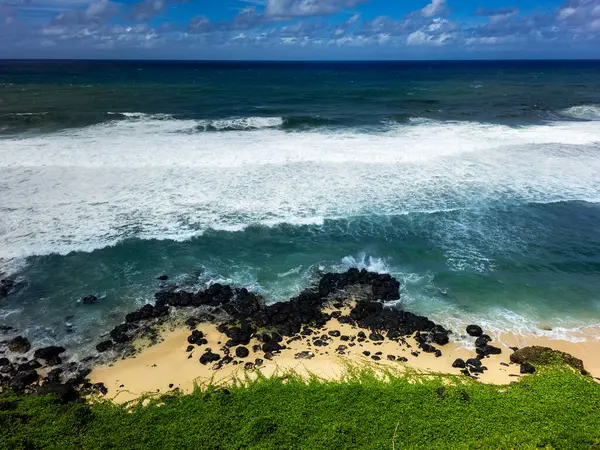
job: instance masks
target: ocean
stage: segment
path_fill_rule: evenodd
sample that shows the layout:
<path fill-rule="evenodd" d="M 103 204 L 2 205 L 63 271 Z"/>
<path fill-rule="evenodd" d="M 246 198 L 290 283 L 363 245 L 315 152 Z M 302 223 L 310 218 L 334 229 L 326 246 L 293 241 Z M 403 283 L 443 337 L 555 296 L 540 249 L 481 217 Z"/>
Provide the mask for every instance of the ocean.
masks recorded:
<path fill-rule="evenodd" d="M 260 291 L 270 303 L 287 299 L 309 285 L 322 272 L 356 267 L 389 273 L 401 280 L 401 306 L 453 328 L 474 322 L 490 330 L 575 339 L 576 332 L 600 325 L 600 61 L 287 63 L 224 62 L 0 61 L 0 273 L 21 283 L 13 294 L 0 299 L 0 323 L 18 328 L 36 342 L 65 344 L 73 354 L 93 347 L 125 314 L 153 300 L 153 294 L 166 283 L 193 290 L 215 281 Z M 96 305 L 81 305 L 81 298 L 92 293 L 101 298 Z M 164 273 L 171 277 L 167 283 L 155 279 Z"/>

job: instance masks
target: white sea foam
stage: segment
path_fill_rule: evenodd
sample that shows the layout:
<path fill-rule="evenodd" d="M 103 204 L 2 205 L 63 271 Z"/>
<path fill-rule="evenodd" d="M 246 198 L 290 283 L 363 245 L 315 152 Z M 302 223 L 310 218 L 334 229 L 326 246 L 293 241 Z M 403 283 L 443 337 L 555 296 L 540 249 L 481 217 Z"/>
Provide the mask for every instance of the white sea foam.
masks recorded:
<path fill-rule="evenodd" d="M 0 140 L 0 259 L 8 259 L 55 252 L 88 251 L 132 237 L 183 240 L 203 233 L 206 229 L 240 230 L 250 224 L 322 224 L 324 220 L 373 214 L 386 215 L 483 207 L 491 202 L 551 202 L 565 200 L 600 201 L 600 122 L 563 122 L 518 128 L 481 123 L 420 121 L 394 125 L 379 133 L 354 130 L 288 132 L 271 126 L 281 119 L 275 118 L 260 125 L 253 117 L 244 123 L 266 126 L 250 132 L 244 130 L 206 133 L 188 133 L 200 122 L 133 113 L 129 119 L 37 136 L 7 137 Z M 460 228 L 465 225 L 458 221 L 438 230 L 440 245 L 456 268 L 473 261 L 485 271 L 489 265 L 476 248 L 456 244 L 456 239 L 474 232 Z M 509 237 L 485 229 L 480 233 L 493 244 Z"/>
<path fill-rule="evenodd" d="M 562 111 L 562 115 L 573 118 L 577 119 L 586 120 L 600 120 L 600 105 L 595 105 L 592 104 L 588 105 L 583 105 L 571 107 L 566 109 Z"/>
<path fill-rule="evenodd" d="M 249 130 L 267 128 L 273 128 L 282 126 L 284 122 L 283 118 L 279 117 L 249 117 L 245 118 L 241 118 L 218 120 L 204 120 L 198 122 L 198 127 L 208 130 L 224 131 L 229 130 Z"/>

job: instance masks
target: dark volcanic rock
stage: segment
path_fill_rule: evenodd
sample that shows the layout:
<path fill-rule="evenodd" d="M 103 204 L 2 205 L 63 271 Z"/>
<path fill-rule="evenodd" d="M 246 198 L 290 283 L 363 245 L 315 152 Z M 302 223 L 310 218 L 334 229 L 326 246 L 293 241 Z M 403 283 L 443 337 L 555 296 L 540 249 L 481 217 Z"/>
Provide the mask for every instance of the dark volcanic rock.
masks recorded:
<path fill-rule="evenodd" d="M 96 347 L 96 350 L 101 353 L 106 351 L 113 347 L 114 343 L 110 340 L 100 342 Z"/>
<path fill-rule="evenodd" d="M 523 374 L 531 374 L 535 373 L 536 370 L 534 366 L 527 362 L 524 363 L 520 365 L 520 373 Z"/>
<path fill-rule="evenodd" d="M 187 340 L 189 344 L 197 344 L 198 342 L 199 341 L 204 338 L 204 334 L 200 331 L 196 330 L 194 330 L 190 336 L 188 336 Z"/>
<path fill-rule="evenodd" d="M 245 347 L 237 347 L 235 353 L 237 357 L 241 358 L 245 358 L 249 356 L 249 350 Z"/>
<path fill-rule="evenodd" d="M 157 280 L 162 281 L 166 281 L 170 278 L 166 275 L 162 275 L 158 277 L 157 276 Z"/>
<path fill-rule="evenodd" d="M 475 342 L 475 346 L 478 347 L 485 347 L 488 343 L 492 341 L 492 340 L 490 336 L 486 334 L 483 334 L 477 338 Z"/>
<path fill-rule="evenodd" d="M 468 335 L 475 337 L 478 337 L 482 335 L 483 331 L 481 327 L 477 325 L 470 325 L 466 327 L 466 331 Z"/>
<path fill-rule="evenodd" d="M 39 349 L 34 352 L 34 358 L 45 360 L 47 362 L 54 362 L 58 360 L 60 354 L 65 352 L 65 348 L 61 346 L 51 346 Z"/>
<path fill-rule="evenodd" d="M 341 336 L 341 335 L 340 331 L 336 330 L 332 330 L 328 332 L 328 335 L 333 337 L 337 337 Z"/>
<path fill-rule="evenodd" d="M 101 393 L 102 395 L 106 395 L 108 392 L 108 390 L 104 384 L 105 383 L 100 382 L 92 385 L 92 389 L 96 391 Z"/>
<path fill-rule="evenodd" d="M 435 353 L 437 349 L 433 346 L 427 343 L 423 343 L 419 345 L 419 348 L 425 352 L 426 353 Z"/>
<path fill-rule="evenodd" d="M 32 369 L 20 372 L 19 372 L 13 377 L 10 383 L 11 388 L 16 391 L 22 391 L 28 386 L 38 381 L 39 377 L 38 373 L 35 370 Z"/>
<path fill-rule="evenodd" d="M 10 364 L 10 360 L 8 358 L 4 357 L 2 358 L 0 358 L 0 366 L 8 366 Z"/>
<path fill-rule="evenodd" d="M 169 307 L 162 301 L 158 300 L 155 305 L 147 304 L 138 310 L 133 312 L 126 315 L 125 319 L 127 323 L 133 323 L 165 316 L 169 314 Z"/>
<path fill-rule="evenodd" d="M 20 353 L 26 353 L 31 349 L 31 345 L 29 341 L 25 337 L 21 336 L 17 336 L 8 342 L 8 348 L 11 352 Z"/>
<path fill-rule="evenodd" d="M 95 304 L 98 300 L 98 298 L 94 295 L 87 295 L 89 296 L 85 296 L 82 300 L 82 302 L 84 305 L 88 305 Z"/>
<path fill-rule="evenodd" d="M 452 367 L 456 368 L 460 368 L 462 369 L 466 367 L 466 364 L 464 360 L 459 358 L 453 362 Z"/>
<path fill-rule="evenodd" d="M 131 340 L 129 333 L 137 329 L 137 325 L 130 323 L 125 323 L 116 326 L 110 333 L 111 338 L 117 343 L 125 343 Z"/>
<path fill-rule="evenodd" d="M 476 353 L 481 356 L 485 356 L 501 354 L 501 349 L 497 347 L 495 347 L 491 345 L 486 345 L 483 347 L 477 347 L 476 349 Z"/>
<path fill-rule="evenodd" d="M 476 358 L 471 358 L 466 361 L 466 365 L 473 367 L 481 367 L 482 365 L 482 361 Z"/>
<path fill-rule="evenodd" d="M 307 351 L 302 351 L 302 352 L 295 354 L 295 359 L 312 359 L 314 356 L 315 355 L 311 352 Z"/>
<path fill-rule="evenodd" d="M 63 374 L 63 369 L 61 368 L 56 368 L 51 370 L 47 373 L 47 374 L 44 380 L 44 384 L 60 384 L 61 378 L 62 372 Z"/>
<path fill-rule="evenodd" d="M 383 341 L 385 337 L 378 333 L 370 333 L 369 338 L 370 340 L 375 341 Z"/>
<path fill-rule="evenodd" d="M 204 365 L 206 365 L 212 362 L 216 362 L 217 361 L 221 358 L 219 354 L 216 354 L 209 350 L 207 350 L 200 358 L 200 363 Z"/>

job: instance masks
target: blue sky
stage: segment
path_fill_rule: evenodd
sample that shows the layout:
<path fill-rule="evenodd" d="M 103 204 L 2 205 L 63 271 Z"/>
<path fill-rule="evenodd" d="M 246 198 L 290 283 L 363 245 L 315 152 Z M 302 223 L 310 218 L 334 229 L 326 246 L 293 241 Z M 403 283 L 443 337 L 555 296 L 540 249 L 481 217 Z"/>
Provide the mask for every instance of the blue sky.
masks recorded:
<path fill-rule="evenodd" d="M 533 58 L 600 58 L 600 0 L 460 0 L 51 0 L 0 0 L 0 57 L 67 58 L 272 59 L 474 59 Z"/>

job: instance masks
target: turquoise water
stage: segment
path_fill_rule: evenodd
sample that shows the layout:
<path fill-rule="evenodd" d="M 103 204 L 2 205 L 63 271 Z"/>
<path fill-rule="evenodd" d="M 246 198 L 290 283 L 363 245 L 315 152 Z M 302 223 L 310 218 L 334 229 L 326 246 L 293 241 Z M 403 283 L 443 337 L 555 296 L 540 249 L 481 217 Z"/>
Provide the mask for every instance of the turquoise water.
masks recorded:
<path fill-rule="evenodd" d="M 323 271 L 360 267 L 389 272 L 402 281 L 401 304 L 454 328 L 475 320 L 490 329 L 530 333 L 542 324 L 554 327 L 547 335 L 568 337 L 576 328 L 600 324 L 600 154 L 600 62 L 485 63 L 249 64 L 27 62 L 0 64 L 0 271 L 28 284 L 0 302 L 0 320 L 43 342 L 61 342 L 75 349 L 87 348 L 133 309 L 150 301 L 160 285 L 155 277 L 168 273 L 170 283 L 190 289 L 220 280 L 263 292 L 269 302 L 283 300 L 305 287 Z M 78 300 L 91 293 L 103 297 L 97 305 L 79 305 Z"/>

